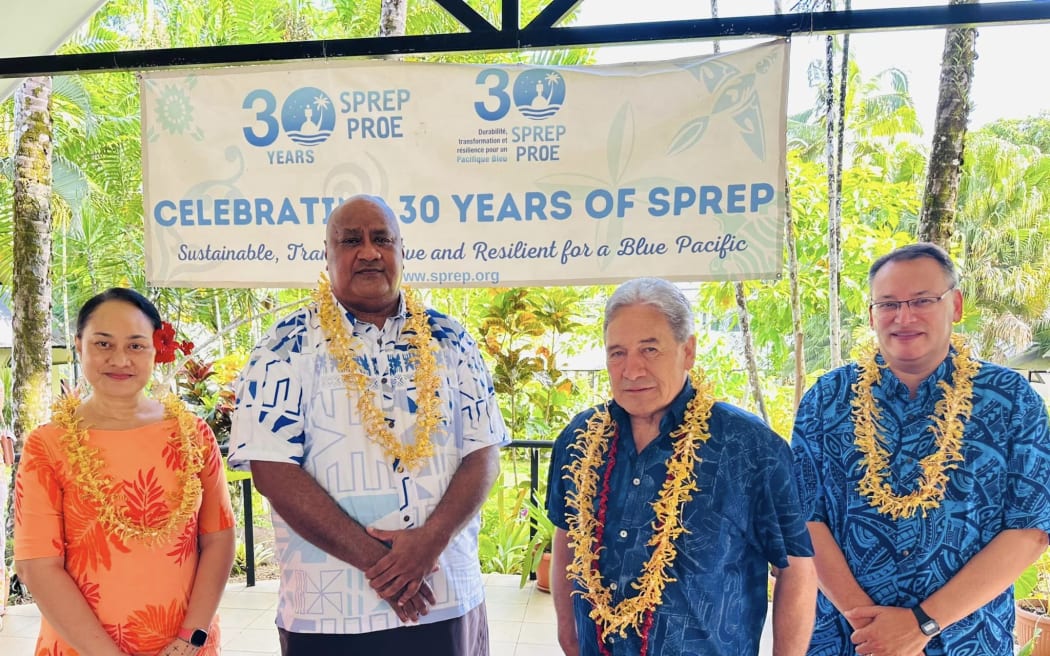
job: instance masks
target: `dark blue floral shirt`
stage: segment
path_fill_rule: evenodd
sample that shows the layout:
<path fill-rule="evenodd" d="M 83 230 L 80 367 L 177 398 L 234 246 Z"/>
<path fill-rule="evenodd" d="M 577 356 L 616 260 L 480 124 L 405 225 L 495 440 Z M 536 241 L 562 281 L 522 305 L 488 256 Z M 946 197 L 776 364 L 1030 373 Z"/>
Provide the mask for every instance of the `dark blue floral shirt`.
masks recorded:
<path fill-rule="evenodd" d="M 715 403 L 709 422 L 711 437 L 701 448 L 695 479 L 699 489 L 684 509 L 683 525 L 688 531 L 676 540 L 677 556 L 669 575 L 676 580 L 666 587 L 650 633 L 649 654 L 675 654 L 741 656 L 757 654 L 767 607 L 767 565 L 787 566 L 787 556 L 809 556 L 813 553 L 792 478 L 790 449 L 785 441 L 753 415 L 724 403 Z M 666 462 L 672 453 L 671 432 L 680 424 L 694 391 L 688 382 L 662 419 L 659 437 L 638 454 L 627 413 L 613 401 L 608 406 L 618 429 L 618 452 L 612 474 L 603 549 L 599 562 L 604 584 L 614 587 L 613 604 L 635 591 L 629 585 L 638 578 L 651 554 L 647 543 L 652 534 L 653 507 L 666 476 Z M 565 468 L 580 452 L 568 448 L 596 410 L 592 408 L 576 416 L 559 436 L 553 450 L 548 489 L 548 514 L 555 525 L 567 530 L 566 497 L 573 485 L 565 476 Z M 580 595 L 574 595 L 574 609 L 581 656 L 597 656 L 598 649 L 595 624 L 588 617 L 590 606 Z M 610 646 L 612 655 L 639 655 L 640 637 L 629 630 L 627 639 L 614 637 Z"/>
<path fill-rule="evenodd" d="M 806 394 L 797 413 L 792 442 L 798 486 L 808 521 L 825 522 L 842 550 L 859 584 L 879 606 L 913 607 L 939 589 L 1003 529 L 1050 528 L 1050 440 L 1045 402 L 1018 373 L 996 365 L 984 362 L 973 382 L 973 413 L 965 427 L 962 453 L 965 463 L 950 472 L 946 496 L 937 509 L 896 520 L 880 513 L 856 492 L 862 471 L 854 441 L 850 402 L 858 371 L 854 363 L 824 375 Z M 950 381 L 954 368 L 949 357 L 920 386 L 914 399 L 907 388 L 887 367 L 882 370 L 882 382 L 872 390 L 881 411 L 881 433 L 890 456 L 891 477 L 886 478 L 898 495 L 916 490 L 920 460 L 935 450 L 934 437 L 929 429 L 936 402 L 943 397 L 937 381 Z M 925 656 L 958 655 L 1002 656 L 1013 655 L 1012 634 L 1015 615 L 1011 588 L 965 619 L 950 626 L 926 646 Z M 818 595 L 818 614 L 809 656 L 832 656 L 853 653 L 848 622 L 823 595 Z"/>

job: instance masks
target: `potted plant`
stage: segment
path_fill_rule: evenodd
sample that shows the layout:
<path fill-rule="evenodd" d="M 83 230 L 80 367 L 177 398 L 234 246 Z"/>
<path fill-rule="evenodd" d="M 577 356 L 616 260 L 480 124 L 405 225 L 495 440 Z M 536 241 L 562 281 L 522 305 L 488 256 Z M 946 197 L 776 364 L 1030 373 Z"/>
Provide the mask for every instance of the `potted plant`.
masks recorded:
<path fill-rule="evenodd" d="M 536 573 L 537 589 L 546 592 L 550 592 L 550 568 L 551 550 L 554 533 L 554 525 L 548 517 L 543 504 L 535 502 L 530 499 L 524 505 L 527 520 L 530 525 L 530 537 L 523 556 L 520 586 L 524 587 L 527 583 L 531 574 Z"/>
<path fill-rule="evenodd" d="M 1050 656 L 1050 639 L 1039 636 L 1045 629 L 1050 628 L 1050 566 L 1050 549 L 1042 554 L 1038 560 L 1027 568 L 1015 582 L 1014 589 L 1016 604 L 1015 637 L 1020 649 L 1017 656 Z"/>

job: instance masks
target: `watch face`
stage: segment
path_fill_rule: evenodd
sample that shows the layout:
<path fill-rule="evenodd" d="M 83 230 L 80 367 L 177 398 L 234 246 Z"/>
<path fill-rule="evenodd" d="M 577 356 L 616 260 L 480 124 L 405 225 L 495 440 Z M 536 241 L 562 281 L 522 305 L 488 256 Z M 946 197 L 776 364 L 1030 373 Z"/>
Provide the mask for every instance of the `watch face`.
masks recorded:
<path fill-rule="evenodd" d="M 928 636 L 936 635 L 939 631 L 939 627 L 935 621 L 931 620 L 922 624 L 920 628 L 923 633 Z"/>
<path fill-rule="evenodd" d="M 208 634 L 204 630 L 196 629 L 191 636 L 190 640 L 190 644 L 195 647 L 200 647 L 204 646 L 208 638 Z"/>

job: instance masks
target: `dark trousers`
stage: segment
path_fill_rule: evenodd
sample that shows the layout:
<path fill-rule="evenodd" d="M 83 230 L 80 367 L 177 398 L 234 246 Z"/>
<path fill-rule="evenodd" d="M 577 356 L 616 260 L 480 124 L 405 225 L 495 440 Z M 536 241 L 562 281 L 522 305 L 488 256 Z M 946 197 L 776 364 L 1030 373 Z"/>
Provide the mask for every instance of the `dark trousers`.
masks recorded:
<path fill-rule="evenodd" d="M 278 628 L 279 633 L 282 656 L 397 656 L 415 653 L 431 656 L 489 656 L 489 642 L 486 607 L 483 603 L 462 617 L 430 624 L 410 626 L 358 634 L 324 634 L 294 633 Z"/>

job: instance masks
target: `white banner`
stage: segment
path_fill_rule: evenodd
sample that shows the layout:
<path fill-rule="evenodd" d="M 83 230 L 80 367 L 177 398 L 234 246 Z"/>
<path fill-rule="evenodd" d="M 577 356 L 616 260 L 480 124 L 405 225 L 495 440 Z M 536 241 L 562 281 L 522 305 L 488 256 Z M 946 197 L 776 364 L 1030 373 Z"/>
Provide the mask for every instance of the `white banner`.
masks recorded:
<path fill-rule="evenodd" d="M 645 274 L 683 281 L 773 278 L 781 269 L 788 42 L 782 40 L 718 56 L 639 64 L 567 68 L 357 61 L 145 74 L 141 85 L 147 278 L 158 286 L 312 287 L 323 266 L 324 223 L 331 210 L 351 194 L 370 193 L 386 198 L 400 219 L 405 251 L 405 282 L 420 287 L 613 283 Z"/>

